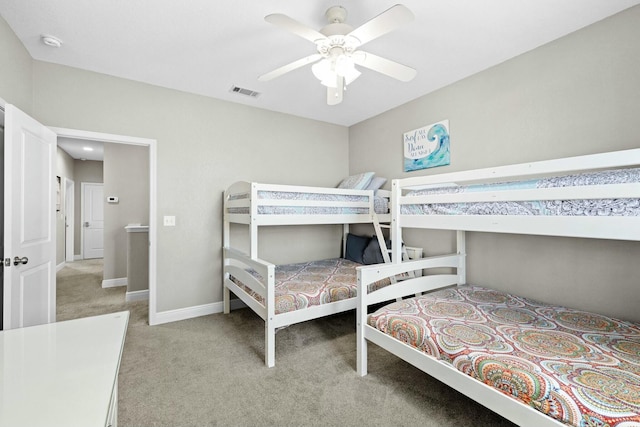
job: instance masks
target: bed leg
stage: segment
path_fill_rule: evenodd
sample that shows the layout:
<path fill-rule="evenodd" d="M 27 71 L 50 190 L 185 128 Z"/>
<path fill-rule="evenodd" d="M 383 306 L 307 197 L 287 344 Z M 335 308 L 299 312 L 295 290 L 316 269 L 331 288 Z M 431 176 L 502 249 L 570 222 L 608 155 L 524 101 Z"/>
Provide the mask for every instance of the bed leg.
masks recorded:
<path fill-rule="evenodd" d="M 267 320 L 265 323 L 265 363 L 269 368 L 275 366 L 275 328 L 270 326 L 270 322 Z"/>
<path fill-rule="evenodd" d="M 224 314 L 229 314 L 230 312 L 230 292 L 229 288 L 223 285 L 223 310 Z"/>
<path fill-rule="evenodd" d="M 364 337 L 364 331 L 360 321 L 358 321 L 357 328 L 357 372 L 359 376 L 363 376 L 367 375 L 367 343 Z"/>

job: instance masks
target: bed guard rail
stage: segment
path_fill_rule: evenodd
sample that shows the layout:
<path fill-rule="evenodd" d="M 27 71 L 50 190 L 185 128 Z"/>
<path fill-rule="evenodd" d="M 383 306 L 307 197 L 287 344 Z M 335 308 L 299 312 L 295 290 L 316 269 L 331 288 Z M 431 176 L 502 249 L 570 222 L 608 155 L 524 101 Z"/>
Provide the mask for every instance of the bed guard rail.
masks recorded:
<path fill-rule="evenodd" d="M 544 185 L 540 186 L 532 185 L 534 179 L 559 178 L 580 173 L 610 170 L 621 170 L 640 166 L 640 148 L 611 152 L 466 171 L 392 180 L 392 216 L 396 222 L 391 235 L 400 233 L 400 228 L 422 228 L 546 235 L 570 237 L 584 237 L 623 240 L 640 240 L 640 215 L 567 214 L 527 215 L 509 212 L 480 214 L 470 213 L 421 213 L 422 206 L 453 206 L 453 211 L 466 204 L 504 202 L 525 203 L 543 206 L 555 206 L 565 202 L 583 200 L 587 203 L 592 200 L 631 200 L 629 206 L 633 206 L 633 199 L 640 199 L 640 185 L 631 178 L 638 172 L 630 172 L 628 180 L 595 182 L 591 185 L 585 185 L 575 178 L 554 186 Z M 489 184 L 510 183 L 497 188 L 492 187 L 479 189 L 465 190 L 466 185 Z M 430 191 L 442 187 L 451 187 L 451 191 Z M 431 190 L 424 193 L 418 190 Z"/>
<path fill-rule="evenodd" d="M 224 284 L 224 292 L 228 292 L 229 289 L 246 304 L 252 307 L 263 319 L 270 314 L 268 312 L 268 307 L 273 305 L 265 303 L 271 301 L 275 298 L 275 264 L 259 259 L 253 258 L 239 250 L 223 247 L 223 256 L 224 264 L 223 268 Z M 230 279 L 231 275 L 252 291 L 263 299 L 263 303 L 260 303 L 237 284 Z M 228 313 L 230 308 L 228 306 L 229 298 L 225 294 L 225 313 Z M 247 269 L 252 269 L 261 277 L 259 278 L 248 272 Z"/>
<path fill-rule="evenodd" d="M 358 306 L 364 308 L 368 305 L 379 303 L 414 294 L 431 291 L 460 283 L 463 275 L 456 273 L 449 273 L 425 275 L 407 279 L 391 284 L 372 292 L 368 292 L 369 285 L 380 280 L 400 275 L 416 270 L 439 268 L 453 268 L 459 270 L 464 270 L 464 254 L 452 254 L 448 255 L 436 256 L 400 263 L 378 264 L 357 268 L 358 299 Z"/>
<path fill-rule="evenodd" d="M 224 217 L 226 221 L 237 223 L 259 223 L 263 225 L 271 225 L 329 223 L 347 223 L 370 222 L 375 212 L 374 192 L 370 190 L 358 190 L 323 187 L 285 185 L 277 184 L 267 184 L 241 181 L 231 185 L 224 193 Z M 297 209 L 315 210 L 313 209 L 334 208 L 345 210 L 332 213 L 297 213 Z M 390 198 L 390 191 L 384 191 L 380 194 Z M 288 208 L 280 213 L 273 211 L 279 208 Z M 261 209 L 271 210 L 270 213 L 260 213 Z"/>

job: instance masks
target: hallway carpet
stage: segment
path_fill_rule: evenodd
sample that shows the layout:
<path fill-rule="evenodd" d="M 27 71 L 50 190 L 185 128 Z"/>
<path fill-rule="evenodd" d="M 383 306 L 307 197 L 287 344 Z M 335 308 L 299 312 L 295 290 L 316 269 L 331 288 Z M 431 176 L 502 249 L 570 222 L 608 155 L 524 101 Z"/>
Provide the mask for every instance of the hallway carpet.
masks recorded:
<path fill-rule="evenodd" d="M 86 315 L 98 314 L 112 310 L 132 310 L 119 377 L 119 407 L 118 426 L 123 427 L 256 426 L 407 426 L 440 427 L 480 426 L 513 427 L 511 423 L 374 345 L 369 346 L 369 375 L 360 378 L 355 372 L 356 356 L 355 313 L 351 312 L 289 326 L 276 334 L 276 367 L 268 369 L 264 364 L 264 322 L 249 309 L 234 310 L 230 315 L 218 314 L 149 327 L 146 316 L 147 302 L 124 303 L 124 289 L 96 290 L 97 280 L 91 266 L 73 263 L 59 273 L 59 312 L 61 317 L 72 313 Z M 67 286 L 81 289 L 90 298 L 82 303 L 79 296 L 65 295 Z"/>
<path fill-rule="evenodd" d="M 142 301 L 129 303 L 125 303 L 126 286 L 107 288 L 102 288 L 103 272 L 103 259 L 89 259 L 67 263 L 57 274 L 57 308 L 56 313 L 57 321 L 60 321 L 127 310 L 131 311 L 130 325 L 134 319 L 134 313 L 139 318 L 135 321 L 141 321 L 140 316 L 147 325 L 148 301 Z"/>

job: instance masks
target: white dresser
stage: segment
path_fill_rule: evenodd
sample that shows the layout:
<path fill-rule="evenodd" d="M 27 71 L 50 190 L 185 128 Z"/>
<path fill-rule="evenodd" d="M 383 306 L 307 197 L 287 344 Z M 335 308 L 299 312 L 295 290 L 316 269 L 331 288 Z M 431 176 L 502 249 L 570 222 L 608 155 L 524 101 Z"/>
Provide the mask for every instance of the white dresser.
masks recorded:
<path fill-rule="evenodd" d="M 117 426 L 117 379 L 129 316 L 129 312 L 125 311 L 106 315 L 91 317 L 0 332 L 0 427 L 13 427 L 54 426 L 68 427 Z"/>

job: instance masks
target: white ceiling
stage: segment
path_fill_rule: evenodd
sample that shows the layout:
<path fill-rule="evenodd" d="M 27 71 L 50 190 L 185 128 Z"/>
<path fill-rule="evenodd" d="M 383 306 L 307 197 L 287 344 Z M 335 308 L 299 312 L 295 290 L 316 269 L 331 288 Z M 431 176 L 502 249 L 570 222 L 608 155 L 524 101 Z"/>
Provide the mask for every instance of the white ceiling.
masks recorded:
<path fill-rule="evenodd" d="M 283 0 L 192 0 L 186 1 L 164 0 L 0 0 L 0 12 L 34 58 L 229 101 L 347 126 L 357 123 L 499 63 L 637 4 L 640 0 L 407 0 L 403 2 L 416 16 L 414 21 L 365 45 L 364 50 L 418 69 L 417 78 L 404 84 L 365 68 L 362 76 L 348 87 L 343 103 L 336 106 L 326 106 L 326 90 L 312 75 L 309 65 L 268 82 L 259 82 L 257 76 L 315 52 L 315 46 L 310 42 L 264 21 L 264 15 L 282 13 L 316 30 L 326 25 L 324 11 L 337 3 L 348 10 L 347 24 L 357 27 L 394 5 L 396 0 L 325 0 L 305 1 Z M 45 46 L 40 38 L 43 33 L 62 39 L 63 45 L 57 49 Z M 256 99 L 229 92 L 233 84 L 262 94 Z"/>
<path fill-rule="evenodd" d="M 58 137 L 57 142 L 59 147 L 70 155 L 74 159 L 84 160 L 103 161 L 104 157 L 104 143 L 95 141 L 67 138 Z"/>

